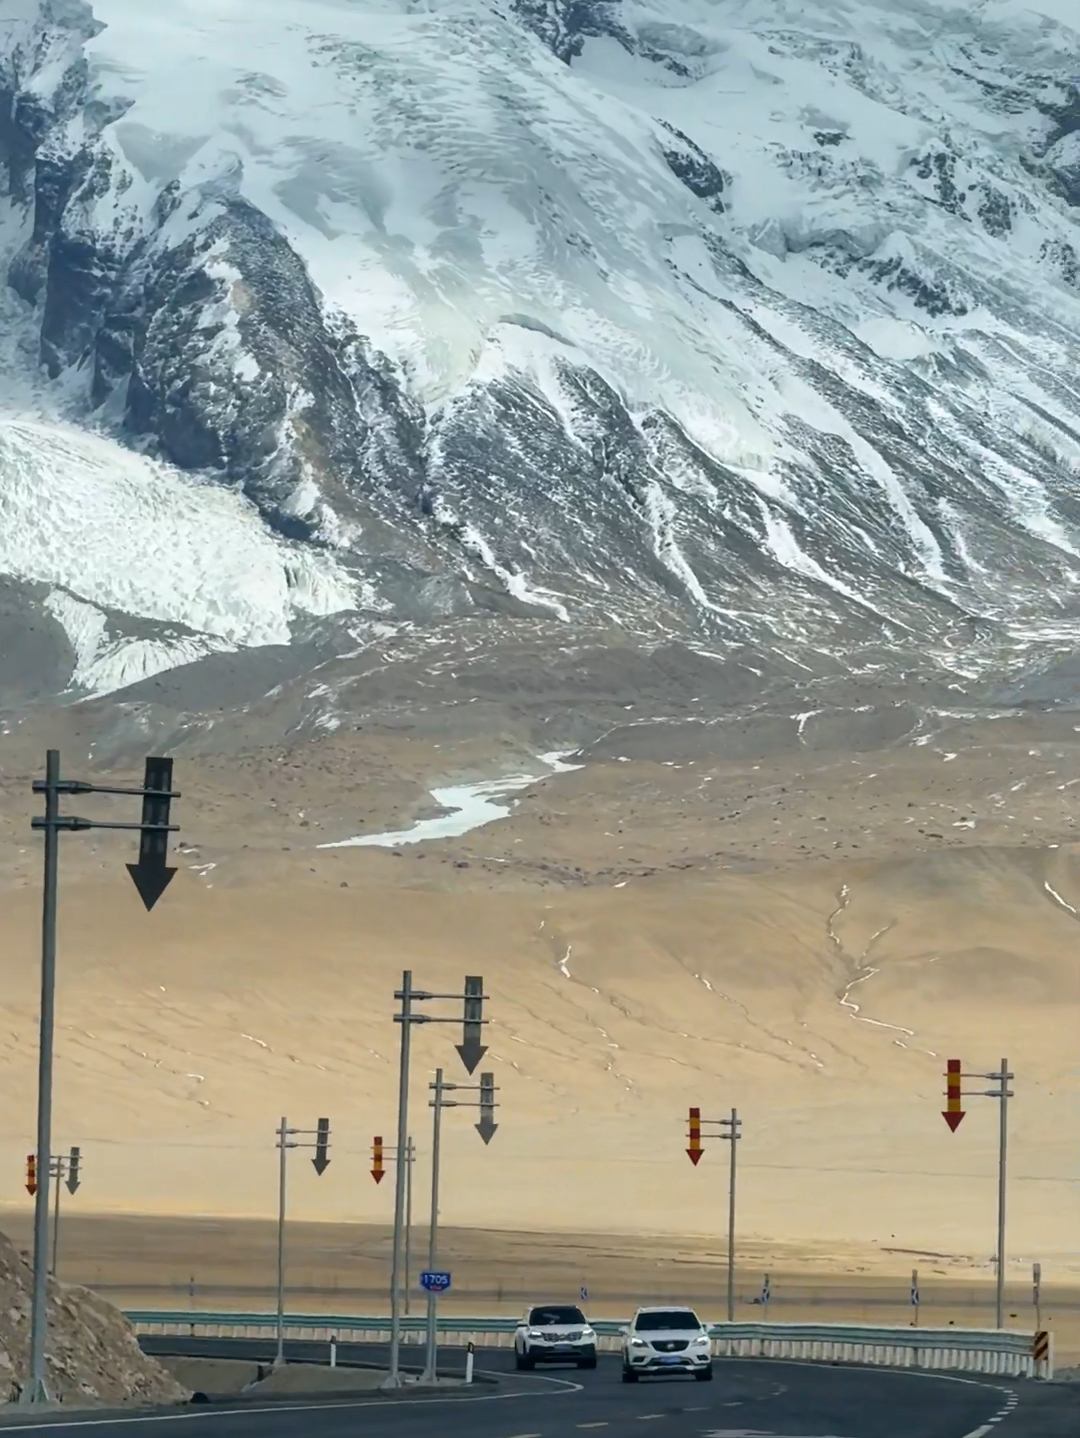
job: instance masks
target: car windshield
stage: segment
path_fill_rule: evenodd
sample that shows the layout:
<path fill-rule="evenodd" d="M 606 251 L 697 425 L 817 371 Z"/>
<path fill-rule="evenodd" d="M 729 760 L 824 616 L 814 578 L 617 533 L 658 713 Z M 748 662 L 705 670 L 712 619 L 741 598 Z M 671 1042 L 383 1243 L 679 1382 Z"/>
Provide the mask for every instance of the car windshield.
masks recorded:
<path fill-rule="evenodd" d="M 635 1320 L 636 1331 L 683 1330 L 698 1330 L 701 1325 L 696 1315 L 691 1310 L 658 1310 L 639 1314 Z"/>
<path fill-rule="evenodd" d="M 564 1306 L 552 1305 L 533 1308 L 530 1312 L 528 1320 L 529 1324 L 536 1326 L 557 1326 L 579 1324 L 584 1324 L 585 1320 L 584 1316 L 580 1309 L 574 1306 Z"/>

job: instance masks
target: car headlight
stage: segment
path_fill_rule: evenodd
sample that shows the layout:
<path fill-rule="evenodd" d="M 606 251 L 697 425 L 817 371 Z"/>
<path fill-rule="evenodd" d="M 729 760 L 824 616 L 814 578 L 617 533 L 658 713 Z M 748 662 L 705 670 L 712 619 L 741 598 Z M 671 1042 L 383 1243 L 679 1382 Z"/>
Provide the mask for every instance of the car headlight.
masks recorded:
<path fill-rule="evenodd" d="M 709 1337 L 705 1335 L 697 1337 L 693 1342 L 695 1347 L 705 1347 L 710 1346 L 711 1341 Z"/>
<path fill-rule="evenodd" d="M 635 1337 L 630 1340 L 630 1346 L 635 1347 L 646 1347 L 647 1345 L 644 1340 Z"/>
<path fill-rule="evenodd" d="M 526 1337 L 533 1339 L 538 1339 L 544 1337 L 541 1331 L 533 1329 L 528 1329 Z"/>
<path fill-rule="evenodd" d="M 592 1339 L 596 1337 L 594 1330 L 590 1327 L 586 1325 L 581 1331 L 581 1337 L 584 1339 Z"/>

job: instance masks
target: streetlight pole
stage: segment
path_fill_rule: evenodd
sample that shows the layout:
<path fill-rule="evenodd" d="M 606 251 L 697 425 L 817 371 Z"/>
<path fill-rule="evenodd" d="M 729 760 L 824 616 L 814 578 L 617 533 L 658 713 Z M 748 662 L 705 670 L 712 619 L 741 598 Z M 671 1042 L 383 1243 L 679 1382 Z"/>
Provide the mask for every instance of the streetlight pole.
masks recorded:
<path fill-rule="evenodd" d="M 730 1117 L 721 1119 L 702 1119 L 700 1108 L 692 1107 L 689 1111 L 689 1144 L 686 1153 L 696 1168 L 703 1153 L 702 1140 L 702 1124 L 716 1128 L 720 1131 L 712 1135 L 730 1143 L 727 1267 L 727 1322 L 734 1322 L 735 1229 L 736 1225 L 736 1144 L 740 1140 L 742 1123 L 734 1107 L 730 1112 Z"/>
<path fill-rule="evenodd" d="M 428 1271 L 435 1270 L 437 1262 L 437 1234 L 439 1210 L 439 1199 L 441 1124 L 444 1091 L 443 1070 L 439 1067 L 435 1072 L 435 1082 L 431 1086 L 434 1096 L 431 1105 L 433 1112 L 432 1169 L 428 1253 Z M 437 1374 L 437 1297 L 434 1291 L 428 1291 L 427 1296 L 425 1363 L 422 1381 L 434 1384 Z"/>
<path fill-rule="evenodd" d="M 1009 1077 L 1007 1060 L 1002 1058 L 999 1076 L 998 1095 L 1000 1104 L 999 1125 L 998 1223 L 997 1240 L 996 1327 L 1000 1330 L 1004 1325 L 1004 1301 L 1007 1179 L 1007 1105 L 1010 1094 L 1007 1086 Z"/>
<path fill-rule="evenodd" d="M 411 971 L 403 971 L 401 987 L 394 996 L 401 1004 L 401 1010 L 394 1014 L 394 1021 L 401 1025 L 394 1217 L 391 1272 L 391 1333 L 388 1375 L 382 1386 L 395 1389 L 403 1384 L 400 1367 L 401 1328 L 401 1299 L 400 1286 L 406 1205 L 406 1156 L 408 1142 L 408 1115 L 411 1027 L 418 1023 L 463 1023 L 463 1042 L 456 1048 L 468 1072 L 473 1073 L 487 1049 L 480 1042 L 482 1027 L 487 1021 L 481 1016 L 484 999 L 482 976 L 465 977 L 463 992 L 451 994 L 427 992 L 413 987 Z M 442 1017 L 416 1012 L 413 1005 L 432 1000 L 452 1000 L 464 1003 L 463 1018 Z"/>
<path fill-rule="evenodd" d="M 279 1167 L 279 1191 L 277 1249 L 276 1339 L 275 1369 L 284 1365 L 284 1302 L 285 1280 L 285 1250 L 284 1245 L 286 1206 L 287 1172 L 286 1156 L 288 1148 L 292 1146 L 289 1142 L 289 1136 L 292 1132 L 288 1126 L 287 1118 L 283 1115 L 278 1131 Z"/>
<path fill-rule="evenodd" d="M 179 826 L 169 824 L 170 801 L 181 796 L 172 790 L 172 758 L 147 758 L 142 789 L 95 785 L 88 782 L 60 778 L 60 751 L 51 748 L 47 753 L 45 780 L 33 780 L 31 792 L 44 796 L 45 814 L 32 817 L 31 827 L 44 833 L 41 990 L 39 1020 L 38 1106 L 36 1132 L 37 1189 L 35 1193 L 33 1270 L 28 1377 L 20 1392 L 20 1406 L 33 1406 L 50 1401 L 45 1375 L 47 1334 L 47 1288 L 49 1264 L 49 1213 L 54 1050 L 59 831 L 84 831 L 95 828 L 140 830 L 139 862 L 127 866 L 147 910 L 151 909 L 176 872 L 166 866 L 168 834 Z M 142 823 L 95 821 L 60 813 L 60 795 L 93 793 L 142 797 Z"/>
<path fill-rule="evenodd" d="M 947 1059 L 946 1082 L 947 1109 L 941 1113 L 954 1134 L 965 1116 L 961 1103 L 962 1096 L 983 1096 L 999 1100 L 1000 1105 L 999 1128 L 996 1286 L 996 1328 L 1004 1328 L 1004 1302 L 1007 1174 L 1007 1102 L 1015 1093 L 1007 1087 L 1016 1075 L 1009 1071 L 1007 1059 L 1003 1058 L 999 1070 L 986 1073 L 963 1073 L 960 1059 Z M 976 1078 L 993 1081 L 996 1086 L 989 1090 L 962 1090 L 961 1080 Z"/>
<path fill-rule="evenodd" d="M 44 830 L 44 881 L 42 927 L 42 957 L 39 1032 L 38 1103 L 36 1146 L 38 1185 L 35 1197 L 33 1272 L 29 1381 L 22 1400 L 27 1404 L 47 1403 L 50 1397 L 45 1380 L 45 1348 L 47 1332 L 47 1283 L 49 1202 L 55 1002 L 56 936 L 59 843 L 60 751 L 48 750 L 46 761 Z"/>
<path fill-rule="evenodd" d="M 727 1305 L 727 1318 L 730 1323 L 734 1321 L 735 1228 L 736 1222 L 736 1155 L 740 1121 L 737 1116 L 737 1110 L 732 1108 L 730 1119 L 723 1121 L 728 1127 L 728 1132 L 722 1136 L 730 1141 L 729 1212 L 728 1237 Z"/>
<path fill-rule="evenodd" d="M 402 1160 L 408 1137 L 409 1066 L 412 1025 L 414 1021 L 412 1006 L 414 994 L 411 971 L 404 971 L 399 995 L 402 1005 L 401 1012 L 395 1018 L 401 1025 L 397 1147 L 397 1161 L 395 1167 L 395 1204 L 392 1249 L 391 1288 L 391 1337 L 390 1362 L 387 1386 L 400 1386 L 400 1294 L 399 1277 L 402 1242 L 402 1230 L 405 1202 L 405 1165 Z"/>
<path fill-rule="evenodd" d="M 316 1150 L 312 1163 L 320 1177 L 330 1163 L 327 1154 L 329 1143 L 329 1119 L 320 1118 L 314 1131 L 289 1127 L 287 1118 L 283 1116 L 277 1131 L 277 1146 L 279 1150 L 279 1197 L 277 1243 L 277 1293 L 275 1370 L 284 1366 L 285 1225 L 286 1217 L 287 1173 L 286 1157 L 288 1149 L 309 1148 Z M 313 1138 L 315 1142 L 300 1142 L 305 1138 Z"/>
<path fill-rule="evenodd" d="M 462 1085 L 445 1081 L 442 1068 L 435 1071 L 435 1080 L 429 1087 L 434 1096 L 428 1103 L 433 1112 L 432 1179 L 429 1226 L 428 1273 L 436 1270 L 441 1148 L 441 1114 L 445 1107 L 475 1107 L 480 1109 L 480 1120 L 475 1126 L 485 1145 L 489 1144 L 498 1127 L 494 1120 L 494 1111 L 496 1107 L 494 1074 L 481 1073 L 479 1085 Z M 437 1380 L 437 1291 L 428 1287 L 427 1299 L 425 1363 L 422 1382 L 434 1384 Z M 459 1093 L 464 1092 L 477 1095 L 474 1099 L 446 1098 L 447 1092 Z"/>

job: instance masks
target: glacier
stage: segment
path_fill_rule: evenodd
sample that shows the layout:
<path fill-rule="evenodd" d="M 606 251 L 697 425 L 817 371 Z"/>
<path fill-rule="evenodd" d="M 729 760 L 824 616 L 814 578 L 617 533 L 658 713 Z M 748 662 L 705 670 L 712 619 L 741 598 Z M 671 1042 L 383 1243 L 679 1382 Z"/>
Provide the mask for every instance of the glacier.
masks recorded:
<path fill-rule="evenodd" d="M 1075 647 L 1080 622 L 1080 23 L 1066 2 L 962 4 L 944 0 L 398 0 L 186 0 L 153 9 L 125 0 L 0 0 L 0 256 L 9 289 L 0 306 L 0 523 L 0 571 L 43 585 L 77 652 L 73 690 L 97 692 L 215 649 L 286 642 L 303 613 L 619 632 L 645 646 L 679 639 L 709 654 L 762 646 L 808 668 L 868 664 L 883 650 L 960 672 L 996 674 Z M 84 606 L 179 626 L 174 635 L 114 641 Z M 99 517 L 98 546 L 80 554 L 49 523 L 64 504 Z M 141 566 L 143 524 L 178 535 L 163 564 Z M 109 535 L 125 549 L 124 565 L 108 565 Z"/>

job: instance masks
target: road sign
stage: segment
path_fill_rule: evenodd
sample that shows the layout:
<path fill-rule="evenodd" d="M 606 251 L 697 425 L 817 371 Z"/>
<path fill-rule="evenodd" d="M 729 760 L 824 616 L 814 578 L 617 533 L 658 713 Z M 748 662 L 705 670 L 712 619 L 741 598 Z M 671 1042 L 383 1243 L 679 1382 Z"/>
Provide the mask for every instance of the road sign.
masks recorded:
<path fill-rule="evenodd" d="M 451 1272 L 445 1271 L 424 1270 L 420 1273 L 419 1278 L 420 1285 L 427 1293 L 438 1294 L 447 1292 L 451 1287 Z"/>
<path fill-rule="evenodd" d="M 318 1118 L 315 1145 L 315 1152 L 312 1162 L 317 1174 L 321 1176 L 328 1166 L 330 1161 L 327 1155 L 327 1150 L 329 1142 L 329 1118 Z"/>
<path fill-rule="evenodd" d="M 383 1136 L 375 1136 L 373 1140 L 373 1165 L 371 1171 L 372 1176 L 376 1184 L 380 1184 L 385 1174 Z"/>
<path fill-rule="evenodd" d="M 138 862 L 127 867 L 147 910 L 151 910 L 177 871 L 166 864 L 172 781 L 173 759 L 148 757 L 145 762 L 144 786 L 139 855 Z"/>
<path fill-rule="evenodd" d="M 946 1081 L 947 1109 L 941 1113 L 951 1131 L 955 1132 L 965 1115 L 962 1105 L 961 1092 L 961 1061 L 957 1059 L 948 1059 L 947 1064 Z"/>
<path fill-rule="evenodd" d="M 80 1175 L 81 1151 L 79 1147 L 73 1146 L 70 1151 L 68 1158 L 66 1184 L 70 1194 L 74 1194 L 80 1186 Z"/>
<path fill-rule="evenodd" d="M 31 1196 L 35 1195 L 37 1191 L 36 1158 L 35 1154 L 27 1154 L 26 1188 Z"/>
<path fill-rule="evenodd" d="M 702 1154 L 700 1108 L 692 1106 L 689 1110 L 689 1145 L 686 1151 L 692 1163 L 696 1166 L 699 1162 Z"/>
<path fill-rule="evenodd" d="M 457 1050 L 468 1073 L 472 1074 L 487 1051 L 487 1047 L 480 1042 L 482 1034 L 483 980 L 481 976 L 466 976 L 465 980 L 464 1001 L 463 1042 L 457 1046 Z"/>
<path fill-rule="evenodd" d="M 485 1144 L 488 1145 L 498 1126 L 494 1121 L 495 1093 L 493 1073 L 482 1073 L 480 1079 L 480 1092 L 479 1097 L 480 1121 L 474 1126 Z"/>

